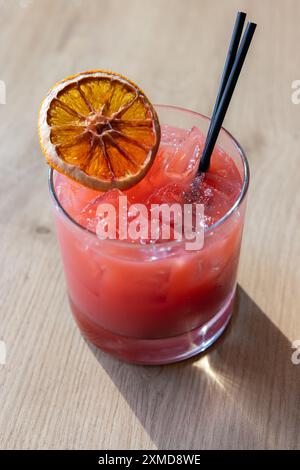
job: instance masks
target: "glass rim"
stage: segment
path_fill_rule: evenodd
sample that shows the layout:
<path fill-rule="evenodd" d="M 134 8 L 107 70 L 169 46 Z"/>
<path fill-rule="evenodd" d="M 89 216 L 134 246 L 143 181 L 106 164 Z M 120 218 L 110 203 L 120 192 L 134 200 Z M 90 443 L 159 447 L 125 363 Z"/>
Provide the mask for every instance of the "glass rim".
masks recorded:
<path fill-rule="evenodd" d="M 67 219 L 81 230 L 88 233 L 104 243 L 115 243 L 125 248 L 130 247 L 134 249 L 139 248 L 145 249 L 162 248 L 166 246 L 176 246 L 187 241 L 184 237 L 180 240 L 169 240 L 163 241 L 158 244 L 153 244 L 143 245 L 116 239 L 105 239 L 101 240 L 98 238 L 96 233 L 85 227 L 75 220 L 65 209 L 60 202 L 55 191 L 53 178 L 54 172 L 54 168 L 50 167 L 48 173 L 48 184 L 50 195 L 52 200 L 61 212 Z M 244 174 L 242 187 L 239 195 L 235 202 L 225 214 L 212 225 L 204 229 L 204 235 L 208 234 L 220 226 L 236 211 L 243 201 L 247 193 L 249 184 L 250 174 L 249 164 L 245 153 L 242 147 L 230 132 L 226 128 L 222 127 L 221 129 L 231 140 L 235 146 L 241 158 L 243 165 Z M 190 114 L 210 122 L 210 118 L 198 112 L 175 105 L 158 104 L 154 104 L 155 109 L 163 108 Z"/>

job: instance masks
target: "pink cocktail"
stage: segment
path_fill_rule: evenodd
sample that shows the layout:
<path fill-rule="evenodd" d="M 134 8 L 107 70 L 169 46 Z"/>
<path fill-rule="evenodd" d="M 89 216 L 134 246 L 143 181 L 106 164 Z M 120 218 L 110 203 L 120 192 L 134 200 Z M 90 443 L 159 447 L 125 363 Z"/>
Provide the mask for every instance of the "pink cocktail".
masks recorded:
<path fill-rule="evenodd" d="M 50 184 L 58 236 L 63 260 L 71 308 L 76 321 L 84 336 L 98 347 L 126 361 L 144 364 L 161 364 L 185 359 L 205 349 L 217 339 L 225 328 L 231 317 L 245 210 L 249 175 L 247 161 L 239 145 L 226 131 L 222 130 L 212 157 L 210 169 L 205 175 L 195 178 L 209 121 L 202 115 L 178 108 L 165 106 L 156 106 L 163 132 L 161 144 L 153 165 L 142 181 L 123 193 L 116 189 L 103 193 L 86 188 L 51 170 L 50 175 Z M 149 206 L 153 203 L 183 203 L 190 198 L 192 202 L 204 204 L 205 223 L 204 244 L 202 249 L 188 251 L 185 247 L 185 241 L 156 239 L 131 240 L 129 236 L 126 240 L 100 240 L 95 233 L 98 220 L 97 209 L 99 203 L 106 202 L 114 205 L 118 211 L 119 195 L 126 195 L 130 203 L 140 203 Z"/>

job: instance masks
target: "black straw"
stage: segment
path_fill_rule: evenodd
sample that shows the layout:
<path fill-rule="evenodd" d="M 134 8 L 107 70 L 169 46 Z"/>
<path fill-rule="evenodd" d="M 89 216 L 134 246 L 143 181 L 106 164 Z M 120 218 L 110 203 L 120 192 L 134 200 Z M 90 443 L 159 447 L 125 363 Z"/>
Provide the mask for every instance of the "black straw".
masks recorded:
<path fill-rule="evenodd" d="M 210 159 L 226 113 L 242 68 L 245 59 L 254 33 L 256 27 L 256 23 L 248 23 L 239 48 L 230 71 L 229 72 L 229 76 L 226 82 L 222 80 L 225 74 L 225 70 L 229 69 L 228 62 L 228 55 L 227 57 L 220 88 L 214 109 L 213 115 L 211 121 L 204 148 L 201 158 L 198 172 L 204 172 L 208 170 L 210 163 Z M 230 42 L 236 44 L 234 38 Z M 236 28 L 234 28 L 233 34 L 235 34 Z"/>
<path fill-rule="evenodd" d="M 218 92 L 212 115 L 211 120 L 213 120 L 219 105 L 227 82 L 235 59 L 239 44 L 242 33 L 246 15 L 244 12 L 238 12 L 233 30 L 229 47 L 222 75 Z"/>

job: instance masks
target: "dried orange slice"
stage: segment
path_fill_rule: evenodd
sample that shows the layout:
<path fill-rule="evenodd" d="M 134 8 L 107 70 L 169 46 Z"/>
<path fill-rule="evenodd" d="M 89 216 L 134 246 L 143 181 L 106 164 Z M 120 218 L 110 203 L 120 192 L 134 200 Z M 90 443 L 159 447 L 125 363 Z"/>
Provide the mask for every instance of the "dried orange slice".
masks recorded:
<path fill-rule="evenodd" d="M 157 115 L 152 105 L 146 96 L 135 84 L 124 77 L 115 73 L 97 70 L 78 74 L 58 82 L 50 91 L 42 103 L 39 116 L 39 131 L 41 147 L 49 164 L 54 168 L 88 187 L 102 191 L 114 188 L 127 189 L 141 180 L 152 164 L 160 142 L 160 128 Z"/>

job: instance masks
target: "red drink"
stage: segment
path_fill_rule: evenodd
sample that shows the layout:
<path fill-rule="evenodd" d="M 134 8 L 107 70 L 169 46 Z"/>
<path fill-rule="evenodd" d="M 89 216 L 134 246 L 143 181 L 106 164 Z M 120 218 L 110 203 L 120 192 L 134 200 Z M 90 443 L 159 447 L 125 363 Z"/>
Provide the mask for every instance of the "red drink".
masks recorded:
<path fill-rule="evenodd" d="M 208 173 L 194 180 L 209 121 L 201 115 L 176 108 L 160 106 L 157 109 L 162 127 L 162 138 L 159 150 L 151 169 L 140 183 L 123 193 L 130 203 L 142 203 L 149 207 L 152 203 L 194 202 L 205 204 L 205 227 L 204 248 L 187 252 L 184 241 L 154 239 L 138 240 L 99 240 L 95 234 L 97 218 L 96 210 L 99 202 L 109 202 L 118 209 L 119 189 L 101 193 L 84 187 L 64 176 L 51 171 L 50 183 L 55 205 L 55 215 L 72 312 L 84 336 L 100 348 L 125 360 L 146 364 L 155 364 L 172 362 L 189 357 L 207 348 L 223 331 L 231 316 L 244 218 L 248 180 L 248 169 L 246 160 L 239 146 L 227 132 L 222 129 Z"/>

